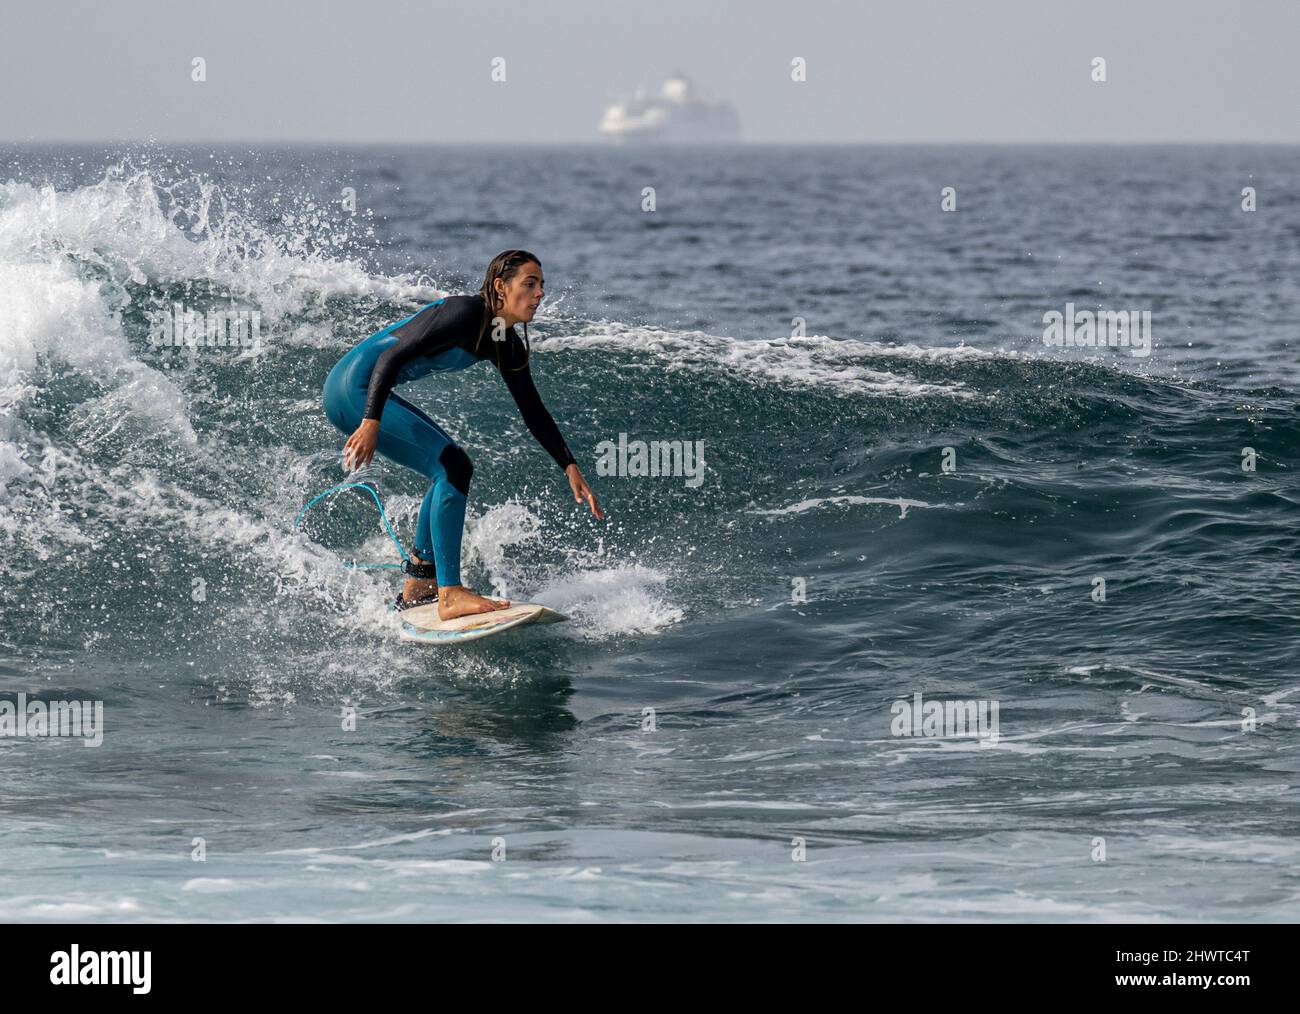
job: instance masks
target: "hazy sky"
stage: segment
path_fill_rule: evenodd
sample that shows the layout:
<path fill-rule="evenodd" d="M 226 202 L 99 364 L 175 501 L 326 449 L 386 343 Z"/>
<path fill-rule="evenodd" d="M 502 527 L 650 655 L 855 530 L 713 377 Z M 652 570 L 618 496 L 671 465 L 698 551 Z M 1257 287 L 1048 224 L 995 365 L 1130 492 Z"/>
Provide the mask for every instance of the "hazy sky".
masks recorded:
<path fill-rule="evenodd" d="M 766 142 L 983 142 L 1300 141 L 1300 0 L 716 0 L 548 0 L 499 2 L 372 0 L 222 0 L 208 5 L 182 0 L 43 0 L 4 8 L 0 73 L 0 139 L 15 141 L 155 139 L 163 141 L 248 140 L 574 142 L 598 141 L 596 126 L 605 105 L 640 84 L 653 89 L 674 69 L 687 73 L 706 97 L 729 100 L 738 108 L 744 140 Z M 1090 61 L 1098 55 L 1107 59 L 1107 82 L 1092 83 Z M 495 84 L 490 78 L 492 58 L 505 57 L 507 81 Z M 792 58 L 807 60 L 807 82 L 791 81 Z M 191 81 L 192 58 L 205 58 L 207 81 Z"/>

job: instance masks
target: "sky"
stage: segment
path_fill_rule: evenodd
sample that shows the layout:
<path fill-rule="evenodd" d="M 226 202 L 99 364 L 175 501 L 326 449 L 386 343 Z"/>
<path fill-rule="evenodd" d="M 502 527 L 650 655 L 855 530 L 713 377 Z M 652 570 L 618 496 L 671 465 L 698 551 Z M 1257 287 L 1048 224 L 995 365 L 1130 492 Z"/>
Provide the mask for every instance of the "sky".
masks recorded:
<path fill-rule="evenodd" d="M 186 0 L 44 0 L 5 7 L 0 45 L 0 141 L 100 141 L 223 142 L 600 143 L 596 128 L 605 105 L 641 86 L 654 91 L 668 74 L 683 71 L 706 98 L 727 100 L 739 111 L 743 141 L 767 143 L 1003 143 L 1300 142 L 1300 0 L 713 0 L 548 0 L 499 2 L 378 0 L 226 0 L 208 5 Z M 1092 81 L 1094 57 L 1106 59 L 1106 81 Z M 806 60 L 806 81 L 791 80 L 794 59 Z M 493 59 L 504 58 L 505 81 L 492 81 Z M 207 80 L 192 81 L 193 59 L 203 59 Z"/>

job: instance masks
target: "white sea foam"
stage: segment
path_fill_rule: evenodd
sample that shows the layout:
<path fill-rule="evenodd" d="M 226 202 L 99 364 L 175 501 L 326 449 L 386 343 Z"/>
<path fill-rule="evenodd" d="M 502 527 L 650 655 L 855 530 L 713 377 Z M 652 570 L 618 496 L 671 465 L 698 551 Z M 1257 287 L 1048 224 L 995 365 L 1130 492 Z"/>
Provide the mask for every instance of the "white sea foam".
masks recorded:
<path fill-rule="evenodd" d="M 864 505 L 887 505 L 897 507 L 900 511 L 900 518 L 905 518 L 910 508 L 932 508 L 937 505 L 903 498 L 886 498 L 851 495 L 807 499 L 786 507 L 777 509 L 753 511 L 749 513 L 761 515 L 775 515 L 800 514 L 823 506 L 837 504 Z"/>
<path fill-rule="evenodd" d="M 442 291 L 411 274 L 390 278 L 369 273 L 358 260 L 310 251 L 306 234 L 273 234 L 233 209 L 216 183 L 192 179 L 193 197 L 165 207 L 159 196 L 162 186 L 149 171 L 112 167 L 99 182 L 67 191 L 15 182 L 0 184 L 0 263 L 36 257 L 53 262 L 60 253 L 116 284 L 207 280 L 258 306 L 267 322 L 304 309 L 311 300 L 333 295 L 370 296 L 399 301 L 435 300 Z"/>
<path fill-rule="evenodd" d="M 580 570 L 556 577 L 537 591 L 536 599 L 569 616 L 573 623 L 567 632 L 591 639 L 618 634 L 649 634 L 684 619 L 684 611 L 670 602 L 666 588 L 667 576 L 659 571 L 639 565 Z"/>
<path fill-rule="evenodd" d="M 579 334 L 554 336 L 538 344 L 538 351 L 618 349 L 655 355 L 665 371 L 686 370 L 724 372 L 752 383 L 774 383 L 785 386 L 812 387 L 837 393 L 903 397 L 933 396 L 969 399 L 977 396 L 960 381 L 937 383 L 896 372 L 883 371 L 867 365 L 867 361 L 887 357 L 897 360 L 901 369 L 911 362 L 972 358 L 993 355 L 964 347 L 949 349 L 924 349 L 914 346 L 891 346 L 819 336 L 743 340 L 699 332 L 681 332 L 606 323 Z"/>
<path fill-rule="evenodd" d="M 120 166 L 111 168 L 99 182 L 67 191 L 12 181 L 0 184 L 0 421 L 37 391 L 37 366 L 66 367 L 84 373 L 109 392 L 78 410 L 85 437 L 92 441 L 108 436 L 127 414 L 165 428 L 173 441 L 196 444 L 182 395 L 164 375 L 137 360 L 121 324 L 121 313 L 131 305 L 126 285 L 208 282 L 257 307 L 268 324 L 330 295 L 371 296 L 412 303 L 438 297 L 442 291 L 412 276 L 389 278 L 368 273 L 358 261 L 306 253 L 302 236 L 277 237 L 228 210 L 216 222 L 212 211 L 224 202 L 215 184 L 198 181 L 190 206 L 165 207 L 153 177 L 146 171 L 127 171 Z M 31 467 L 19 442 L 31 435 L 9 422 L 0 422 L 0 490 Z M 317 325 L 297 325 L 288 342 L 295 345 L 319 345 L 330 333 Z"/>
<path fill-rule="evenodd" d="M 492 592 L 519 601 L 538 601 L 568 615 L 571 621 L 563 628 L 566 634 L 591 639 L 624 634 L 650 633 L 683 619 L 684 612 L 669 600 L 666 574 L 658 570 L 613 559 L 606 561 L 575 550 L 567 552 L 562 563 L 549 568 L 541 578 L 527 573 L 512 562 L 519 548 L 542 539 L 544 521 L 523 504 L 511 502 L 491 507 L 480 516 L 468 519 L 463 557 L 466 566 L 482 565 L 493 583 Z"/>
<path fill-rule="evenodd" d="M 245 881 L 241 882 L 230 878 L 194 878 L 186 881 L 180 889 L 185 892 L 212 893 L 223 893 L 254 888 L 255 884 Z"/>
<path fill-rule="evenodd" d="M 478 563 L 486 570 L 501 594 L 510 595 L 514 576 L 509 565 L 508 550 L 537 541 L 543 528 L 543 521 L 525 506 L 515 501 L 491 507 L 481 515 L 469 518 L 467 522 L 462 555 L 465 567 Z"/>

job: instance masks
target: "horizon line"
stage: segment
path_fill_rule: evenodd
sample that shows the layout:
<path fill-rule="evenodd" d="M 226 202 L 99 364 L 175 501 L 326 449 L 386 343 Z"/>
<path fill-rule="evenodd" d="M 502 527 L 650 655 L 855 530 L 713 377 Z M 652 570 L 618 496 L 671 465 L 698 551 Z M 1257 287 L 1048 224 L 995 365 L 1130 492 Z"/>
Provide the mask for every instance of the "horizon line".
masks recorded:
<path fill-rule="evenodd" d="M 275 139 L 193 139 L 121 138 L 109 139 L 29 138 L 0 138 L 0 145 L 29 146 L 84 146 L 107 147 L 118 145 L 190 146 L 240 146 L 244 145 L 359 148 L 367 147 L 418 148 L 503 147 L 512 148 L 550 148 L 579 147 L 635 152 L 698 149 L 723 149 L 739 147 L 1077 147 L 1164 147 L 1219 146 L 1300 147 L 1300 140 L 1189 139 L 1171 140 L 892 140 L 814 141 L 738 140 L 713 142 L 637 142 L 629 144 L 601 140 L 545 141 L 450 140 L 443 138 L 424 141 L 375 139 L 371 140 Z"/>

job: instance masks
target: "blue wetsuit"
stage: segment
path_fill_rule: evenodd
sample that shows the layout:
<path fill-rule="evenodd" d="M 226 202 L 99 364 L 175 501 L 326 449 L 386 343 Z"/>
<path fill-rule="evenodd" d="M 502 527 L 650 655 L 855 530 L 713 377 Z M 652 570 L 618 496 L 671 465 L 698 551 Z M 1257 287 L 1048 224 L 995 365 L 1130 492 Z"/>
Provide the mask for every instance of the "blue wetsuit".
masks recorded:
<path fill-rule="evenodd" d="M 439 586 L 460 585 L 460 551 L 469 482 L 473 471 L 469 457 L 435 421 L 392 391 L 393 386 L 439 372 L 463 369 L 484 358 L 496 362 L 530 432 L 563 470 L 575 460 L 542 402 L 531 377 L 525 344 L 513 327 L 505 329 L 503 341 L 494 341 L 491 327 L 479 337 L 485 309 L 481 295 L 450 295 L 361 341 L 332 368 L 323 388 L 325 410 L 333 425 L 350 436 L 365 418 L 380 420 L 376 451 L 428 477 L 432 483 L 421 504 L 414 547 L 417 556 L 434 562 Z"/>

